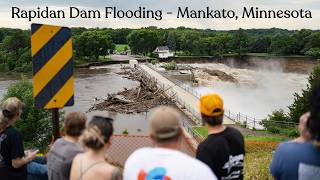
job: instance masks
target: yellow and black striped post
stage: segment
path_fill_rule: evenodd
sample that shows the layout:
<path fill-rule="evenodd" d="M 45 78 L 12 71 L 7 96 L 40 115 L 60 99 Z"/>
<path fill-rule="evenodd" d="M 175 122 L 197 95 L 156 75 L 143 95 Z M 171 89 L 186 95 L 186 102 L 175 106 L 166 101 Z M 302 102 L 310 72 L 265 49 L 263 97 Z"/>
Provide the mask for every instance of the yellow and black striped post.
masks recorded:
<path fill-rule="evenodd" d="M 36 108 L 53 109 L 53 133 L 54 137 L 59 136 L 59 129 L 58 108 L 61 108 L 65 106 L 72 106 L 74 103 L 74 88 L 73 86 L 74 82 L 72 56 L 72 46 L 71 31 L 69 28 L 65 27 L 37 24 L 31 24 L 31 45 L 33 69 L 33 94 Z"/>

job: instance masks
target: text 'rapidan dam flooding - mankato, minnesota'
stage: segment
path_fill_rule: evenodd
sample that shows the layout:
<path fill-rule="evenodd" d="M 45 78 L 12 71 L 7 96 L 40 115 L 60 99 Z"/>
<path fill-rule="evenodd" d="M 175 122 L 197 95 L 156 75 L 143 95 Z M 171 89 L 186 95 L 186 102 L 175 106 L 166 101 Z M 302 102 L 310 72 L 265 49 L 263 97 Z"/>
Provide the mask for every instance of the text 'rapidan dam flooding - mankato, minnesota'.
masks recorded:
<path fill-rule="evenodd" d="M 92 19 L 101 18 L 120 18 L 118 19 L 126 18 L 147 19 L 162 20 L 164 14 L 172 14 L 176 13 L 176 18 L 180 18 L 219 19 L 233 19 L 237 20 L 239 18 L 245 19 L 250 18 L 285 19 L 292 18 L 312 18 L 312 14 L 311 10 L 303 9 L 285 10 L 287 9 L 262 9 L 258 7 L 245 7 L 241 10 L 223 9 L 214 9 L 210 7 L 206 7 L 202 9 L 192 9 L 188 7 L 177 7 L 177 12 L 171 12 L 165 11 L 161 9 L 149 9 L 145 7 L 138 7 L 135 9 L 120 9 L 116 7 L 105 7 L 104 10 L 98 9 L 82 9 L 78 7 L 70 7 L 67 9 L 62 10 L 56 9 L 52 9 L 47 6 L 43 8 L 39 7 L 32 9 L 22 9 L 18 7 L 11 7 L 11 18 L 26 19 L 30 21 L 35 18 L 50 18 L 54 19 L 73 18 L 88 18 Z"/>

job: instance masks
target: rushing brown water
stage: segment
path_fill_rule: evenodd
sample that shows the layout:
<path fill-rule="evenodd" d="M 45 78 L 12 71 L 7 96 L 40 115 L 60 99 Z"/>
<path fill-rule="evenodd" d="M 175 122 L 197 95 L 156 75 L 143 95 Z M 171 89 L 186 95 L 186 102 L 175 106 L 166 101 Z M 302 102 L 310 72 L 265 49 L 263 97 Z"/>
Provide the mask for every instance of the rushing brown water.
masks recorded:
<path fill-rule="evenodd" d="M 74 106 L 64 108 L 65 112 L 76 111 L 81 111 L 86 112 L 90 108 L 96 97 L 101 98 L 106 97 L 108 93 L 115 93 L 121 90 L 125 87 L 130 88 L 137 86 L 139 82 L 137 82 L 123 78 L 119 75 L 115 73 L 120 71 L 120 65 L 111 65 L 101 69 L 75 69 L 75 102 Z M 87 114 L 89 120 L 93 115 L 103 115 L 108 116 L 114 118 L 115 133 L 122 133 L 126 128 L 130 134 L 147 134 L 148 130 L 148 118 L 150 113 L 132 114 L 119 114 L 114 112 L 110 112 L 104 111 L 102 112 L 97 111 L 88 113 Z M 10 75 L 6 75 L 2 74 L 4 75 L 0 75 L 0 97 L 3 97 L 3 95 L 10 84 L 20 79 L 20 75 L 16 74 Z"/>
<path fill-rule="evenodd" d="M 241 66 L 233 64 L 230 60 L 222 65 L 217 65 L 217 63 L 193 64 L 193 66 L 201 66 L 217 68 L 222 70 L 229 74 L 237 76 L 243 82 L 241 86 L 230 83 L 220 82 L 215 82 L 203 84 L 195 89 L 202 94 L 210 92 L 217 92 L 221 94 L 225 101 L 225 107 L 236 113 L 240 112 L 244 114 L 258 118 L 264 118 L 275 109 L 282 108 L 286 109 L 293 101 L 293 92 L 299 92 L 306 87 L 307 79 L 309 73 L 313 65 L 310 61 L 294 60 L 296 61 L 279 59 L 258 61 L 259 57 L 251 61 L 256 63 L 248 63 L 245 61 Z M 137 86 L 138 82 L 126 79 L 115 73 L 120 71 L 120 65 L 111 65 L 98 69 L 79 69 L 75 70 L 75 106 L 64 108 L 65 112 L 74 111 L 81 111 L 86 112 L 94 102 L 95 97 L 101 98 L 106 97 L 108 93 L 114 93 L 120 91 L 125 87 L 130 88 Z M 126 128 L 130 134 L 147 134 L 148 128 L 148 118 L 150 113 L 134 114 L 121 114 L 107 111 L 99 112 L 98 111 L 87 113 L 89 118 L 96 114 L 110 116 L 115 119 L 115 129 L 116 133 L 122 133 Z M 0 73 L 0 99 L 10 84 L 21 78 L 19 74 L 6 75 Z M 179 79 L 189 84 L 190 77 L 178 76 Z M 296 73 L 293 69 L 299 69 Z"/>

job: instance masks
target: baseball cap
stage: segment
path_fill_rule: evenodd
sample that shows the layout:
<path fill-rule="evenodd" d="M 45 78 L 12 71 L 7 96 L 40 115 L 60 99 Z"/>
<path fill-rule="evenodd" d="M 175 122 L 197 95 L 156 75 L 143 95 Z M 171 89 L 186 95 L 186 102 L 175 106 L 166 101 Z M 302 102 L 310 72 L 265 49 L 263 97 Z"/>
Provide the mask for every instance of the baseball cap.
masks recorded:
<path fill-rule="evenodd" d="M 222 99 L 218 94 L 210 94 L 202 96 L 201 96 L 199 104 L 200 112 L 203 114 L 207 116 L 211 116 L 215 117 L 216 116 L 220 116 L 224 114 L 223 100 Z"/>
<path fill-rule="evenodd" d="M 160 139 L 169 139 L 175 137 L 180 131 L 180 126 L 181 128 L 180 122 L 181 116 L 179 112 L 175 109 L 171 107 L 165 106 L 161 106 L 157 108 L 156 109 L 151 116 L 150 121 L 150 129 L 151 133 L 155 138 Z"/>

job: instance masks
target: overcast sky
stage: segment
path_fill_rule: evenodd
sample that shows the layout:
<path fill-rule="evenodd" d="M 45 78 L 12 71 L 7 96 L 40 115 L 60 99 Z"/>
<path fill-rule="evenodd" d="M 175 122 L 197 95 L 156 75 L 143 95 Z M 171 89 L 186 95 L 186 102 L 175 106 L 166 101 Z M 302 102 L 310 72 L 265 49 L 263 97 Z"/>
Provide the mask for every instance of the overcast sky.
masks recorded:
<path fill-rule="evenodd" d="M 252 28 L 271 28 L 273 27 L 289 29 L 300 29 L 304 28 L 311 29 L 320 29 L 320 0 L 0 0 L 0 27 L 7 27 L 29 29 L 31 23 L 43 23 L 67 26 L 72 27 L 99 27 L 122 28 L 136 28 L 150 26 L 156 26 L 165 28 L 182 26 L 195 28 L 225 30 L 243 28 L 247 29 Z M 65 10 L 68 17 L 69 6 L 75 6 L 84 9 L 95 9 L 103 11 L 105 6 L 116 6 L 117 8 L 126 10 L 129 9 L 134 10 L 141 6 L 155 10 L 161 9 L 164 13 L 161 21 L 150 19 L 106 19 L 104 18 L 98 19 L 35 19 L 31 22 L 26 19 L 11 19 L 11 7 L 16 6 L 24 10 L 35 9 L 39 7 L 44 9 L 47 5 L 51 9 Z M 177 9 L 179 6 L 184 7 L 188 6 L 191 9 L 199 10 L 209 6 L 213 9 L 222 9 L 222 8 L 234 10 L 240 17 L 243 7 L 258 7 L 259 9 L 274 10 L 278 9 L 285 10 L 302 9 L 311 10 L 313 19 L 241 19 L 237 20 L 231 19 L 176 19 Z M 166 15 L 167 11 L 172 11 L 174 15 Z"/>

